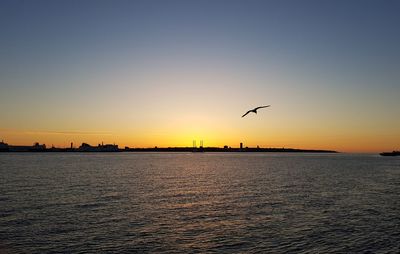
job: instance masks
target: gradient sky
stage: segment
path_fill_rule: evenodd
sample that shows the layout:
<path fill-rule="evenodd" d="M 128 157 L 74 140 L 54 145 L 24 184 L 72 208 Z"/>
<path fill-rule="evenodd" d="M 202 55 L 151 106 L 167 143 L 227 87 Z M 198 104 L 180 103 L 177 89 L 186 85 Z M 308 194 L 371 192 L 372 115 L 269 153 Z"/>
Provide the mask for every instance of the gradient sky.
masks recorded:
<path fill-rule="evenodd" d="M 203 139 L 206 146 L 238 146 L 240 141 L 248 146 L 332 149 L 347 152 L 375 152 L 400 148 L 400 1 L 324 1 L 278 1 L 224 0 L 174 1 L 18 1 L 0 1 L 0 139 L 10 144 L 30 144 L 36 141 L 62 147 L 85 142 L 96 144 L 102 142 L 134 147 L 171 146 L 191 146 L 193 139 Z M 241 119 L 242 114 L 250 108 L 267 103 L 273 106 Z"/>

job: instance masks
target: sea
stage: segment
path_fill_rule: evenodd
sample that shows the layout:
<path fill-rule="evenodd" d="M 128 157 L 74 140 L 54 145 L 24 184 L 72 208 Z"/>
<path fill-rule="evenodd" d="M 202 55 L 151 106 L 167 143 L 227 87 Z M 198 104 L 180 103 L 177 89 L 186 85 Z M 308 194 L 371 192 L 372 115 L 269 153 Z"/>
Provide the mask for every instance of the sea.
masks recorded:
<path fill-rule="evenodd" d="M 400 157 L 383 157 L 371 154 L 248 153 L 146 153 L 123 152 L 115 153 L 0 153 L 0 253 L 400 253 Z"/>

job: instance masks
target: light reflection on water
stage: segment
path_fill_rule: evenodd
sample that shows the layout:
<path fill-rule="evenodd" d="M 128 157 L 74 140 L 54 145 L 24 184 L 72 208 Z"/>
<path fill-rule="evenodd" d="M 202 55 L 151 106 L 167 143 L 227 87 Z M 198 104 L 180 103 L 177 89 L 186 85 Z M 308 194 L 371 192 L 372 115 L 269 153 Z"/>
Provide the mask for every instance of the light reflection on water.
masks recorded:
<path fill-rule="evenodd" d="M 7 251 L 21 253 L 84 252 L 163 252 L 167 253 L 242 252 L 283 252 L 397 252 L 400 247 L 400 158 L 387 158 L 370 155 L 320 154 L 268 154 L 206 153 L 202 154 L 174 153 L 60 154 L 0 154 L 0 247 Z"/>

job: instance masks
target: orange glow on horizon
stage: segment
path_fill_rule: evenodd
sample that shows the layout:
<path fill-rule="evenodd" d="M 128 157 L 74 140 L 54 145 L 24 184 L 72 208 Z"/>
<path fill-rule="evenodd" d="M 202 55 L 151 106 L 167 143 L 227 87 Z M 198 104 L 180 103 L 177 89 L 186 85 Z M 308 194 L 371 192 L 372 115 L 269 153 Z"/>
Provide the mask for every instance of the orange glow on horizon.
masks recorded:
<path fill-rule="evenodd" d="M 128 133 L 85 133 L 73 132 L 69 133 L 55 132 L 34 132 L 4 131 L 0 132 L 1 138 L 7 143 L 11 145 L 30 145 L 35 142 L 44 143 L 48 147 L 54 146 L 63 148 L 69 147 L 71 142 L 76 148 L 83 142 L 95 145 L 102 143 L 118 144 L 121 149 L 126 146 L 134 148 L 141 147 L 147 148 L 152 147 L 191 147 L 194 139 L 199 147 L 201 139 L 206 147 L 222 147 L 225 145 L 232 147 L 239 147 L 240 142 L 243 142 L 244 146 L 253 147 L 259 146 L 264 148 L 273 147 L 279 148 L 283 147 L 288 148 L 311 149 L 333 150 L 341 152 L 359 153 L 375 153 L 385 151 L 390 151 L 398 149 L 395 139 L 391 142 L 386 141 L 384 142 L 378 138 L 373 139 L 362 137 L 344 137 L 340 138 L 336 137 L 326 137 L 305 135 L 299 136 L 278 134 L 273 136 L 267 135 L 260 139 L 254 135 L 245 135 L 242 137 L 235 132 L 227 133 L 210 131 L 203 135 L 201 131 L 193 129 L 176 133 L 149 133 L 145 135 L 131 135 Z"/>

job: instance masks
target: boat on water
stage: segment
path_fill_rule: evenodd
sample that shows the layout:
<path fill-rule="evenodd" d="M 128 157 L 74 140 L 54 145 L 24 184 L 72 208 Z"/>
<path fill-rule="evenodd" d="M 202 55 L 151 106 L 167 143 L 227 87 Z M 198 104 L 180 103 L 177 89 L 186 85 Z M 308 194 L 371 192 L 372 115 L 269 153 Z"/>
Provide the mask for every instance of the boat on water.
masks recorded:
<path fill-rule="evenodd" d="M 400 151 L 395 151 L 391 152 L 383 152 L 379 154 L 382 156 L 400 156 Z"/>

